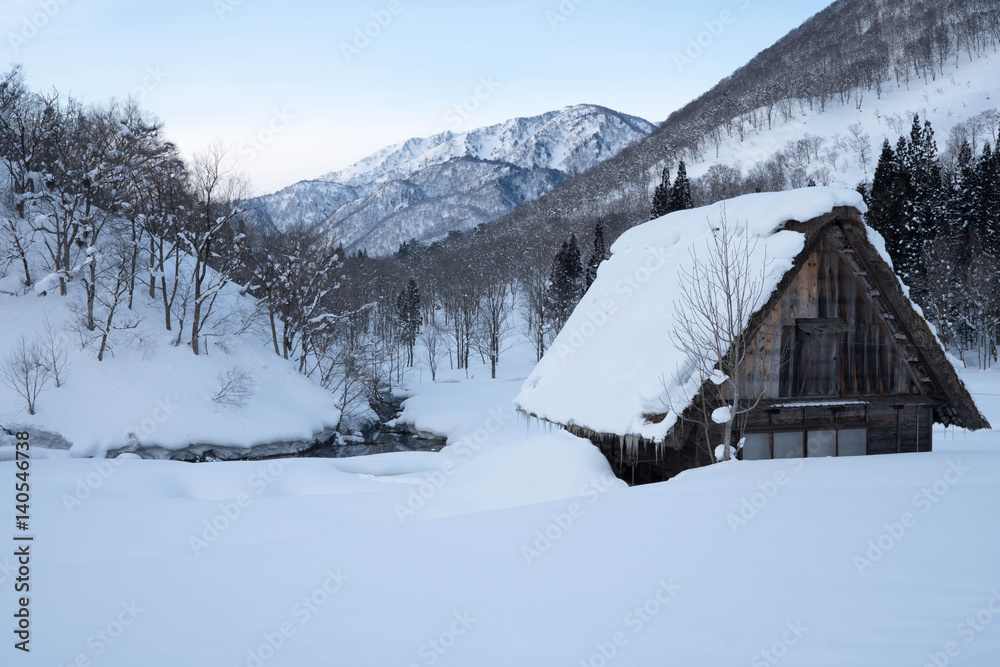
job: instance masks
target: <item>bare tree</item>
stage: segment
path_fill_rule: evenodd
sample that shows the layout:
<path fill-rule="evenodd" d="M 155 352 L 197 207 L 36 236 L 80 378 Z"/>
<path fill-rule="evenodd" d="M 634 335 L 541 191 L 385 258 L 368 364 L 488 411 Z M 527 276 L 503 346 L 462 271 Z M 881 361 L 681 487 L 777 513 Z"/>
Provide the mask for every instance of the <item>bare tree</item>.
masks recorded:
<path fill-rule="evenodd" d="M 724 212 L 719 225 L 713 227 L 711 236 L 703 248 L 691 247 L 689 265 L 682 270 L 680 278 L 680 296 L 674 305 L 675 321 L 671 339 L 688 363 L 688 369 L 679 369 L 674 385 L 693 387 L 706 391 L 705 396 L 672 396 L 668 386 L 668 399 L 671 408 L 680 418 L 691 399 L 706 438 L 706 445 L 713 460 L 717 458 L 710 434 L 719 426 L 723 427 L 722 460 L 729 460 L 733 442 L 733 432 L 741 417 L 755 408 L 763 396 L 762 391 L 756 388 L 747 367 L 753 356 L 754 333 L 746 330 L 751 316 L 761 305 L 765 279 L 769 270 L 769 261 L 757 253 L 758 240 L 746 227 L 729 224 Z"/>
<path fill-rule="evenodd" d="M 858 165 L 862 167 L 863 171 L 867 174 L 867 166 L 871 159 L 871 139 L 869 134 L 865 133 L 861 123 L 854 123 L 849 126 L 849 135 L 846 140 L 847 147 L 854 152 Z"/>
<path fill-rule="evenodd" d="M 200 352 L 200 338 L 201 332 L 212 312 L 219 293 L 228 282 L 226 260 L 234 255 L 239 239 L 234 237 L 234 227 L 244 212 L 243 204 L 249 194 L 249 186 L 245 177 L 235 172 L 235 166 L 228 157 L 228 148 L 218 142 L 194 158 L 193 181 L 199 211 L 179 235 L 185 250 L 194 258 L 194 268 L 191 281 L 193 288 L 190 324 L 192 350 L 197 356 Z"/>
<path fill-rule="evenodd" d="M 499 253 L 494 252 L 482 258 L 481 266 L 478 312 L 476 332 L 473 340 L 478 351 L 490 363 L 492 379 L 496 379 L 496 372 L 501 353 L 507 349 L 512 328 L 509 320 L 515 304 L 515 295 L 512 287 L 513 281 L 508 278 L 508 267 Z"/>
<path fill-rule="evenodd" d="M 30 415 L 35 415 L 38 395 L 47 387 L 50 379 L 50 372 L 45 363 L 43 351 L 37 341 L 28 341 L 25 337 L 21 336 L 11 353 L 0 362 L 0 380 L 25 400 Z"/>
<path fill-rule="evenodd" d="M 86 329 L 99 333 L 100 342 L 98 352 L 98 361 L 102 361 L 110 346 L 112 332 L 116 330 L 135 330 L 138 326 L 138 319 L 130 315 L 126 309 L 124 318 L 120 313 L 127 303 L 131 274 L 130 270 L 132 254 L 132 247 L 123 236 L 110 245 L 106 254 L 107 261 L 104 270 L 95 276 L 94 304 L 88 303 Z M 97 308 L 103 308 L 103 316 L 96 319 L 95 314 Z"/>
<path fill-rule="evenodd" d="M 12 216 L 0 218 L 0 239 L 5 240 L 10 247 L 0 249 L 0 265 L 9 266 L 10 263 L 20 261 L 24 277 L 23 281 L 24 287 L 31 287 L 32 281 L 28 259 L 28 252 L 34 242 L 34 236 L 32 231 L 22 218 Z"/>
<path fill-rule="evenodd" d="M 422 327 L 418 339 L 423 344 L 427 366 L 431 373 L 432 382 L 436 380 L 437 369 L 442 356 L 441 349 L 444 337 L 444 333 L 440 325 L 433 319 Z"/>
<path fill-rule="evenodd" d="M 546 336 L 549 330 L 548 296 L 551 258 L 551 253 L 540 244 L 532 244 L 525 252 L 524 262 L 519 277 L 522 295 L 521 304 L 522 318 L 527 338 L 531 340 L 535 349 L 536 361 L 540 361 L 545 352 L 547 345 Z"/>
<path fill-rule="evenodd" d="M 43 327 L 39 341 L 39 347 L 43 360 L 55 383 L 56 388 L 60 388 L 66 379 L 69 365 L 68 360 L 68 353 L 65 334 L 59 331 L 55 325 L 46 314 L 43 320 Z"/>

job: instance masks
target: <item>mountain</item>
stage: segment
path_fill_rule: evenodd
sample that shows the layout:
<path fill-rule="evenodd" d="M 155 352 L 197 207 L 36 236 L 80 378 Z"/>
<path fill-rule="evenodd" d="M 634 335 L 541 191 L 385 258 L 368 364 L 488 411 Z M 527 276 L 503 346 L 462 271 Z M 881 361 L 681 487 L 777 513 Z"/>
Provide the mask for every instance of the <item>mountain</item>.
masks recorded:
<path fill-rule="evenodd" d="M 648 217 L 651 194 L 662 168 L 686 160 L 697 206 L 754 190 L 783 189 L 805 185 L 810 176 L 822 184 L 854 185 L 871 177 L 881 140 L 908 133 L 913 112 L 932 120 L 942 152 L 948 148 L 951 132 L 963 134 L 972 142 L 997 141 L 995 110 L 1000 104 L 1000 79 L 996 76 L 1000 33 L 1000 0 L 946 0 L 930 3 L 919 0 L 838 0 L 800 25 L 696 99 L 672 113 L 651 135 L 490 224 L 491 238 L 498 234 L 516 241 L 529 229 L 538 242 L 554 248 L 572 231 L 586 236 L 597 219 L 604 219 L 612 237 Z M 818 149 L 807 149 L 810 140 Z"/>
<path fill-rule="evenodd" d="M 342 170 L 293 185 L 254 201 L 264 220 L 281 230 L 298 223 L 310 226 L 321 225 L 350 251 L 366 250 L 372 254 L 389 254 L 410 237 L 426 242 L 444 237 L 451 230 L 466 230 L 499 217 L 540 196 L 571 177 L 582 173 L 650 134 L 656 127 L 648 121 L 595 105 L 577 105 L 535 116 L 515 119 L 462 133 L 448 131 L 426 138 L 415 138 L 383 149 Z"/>

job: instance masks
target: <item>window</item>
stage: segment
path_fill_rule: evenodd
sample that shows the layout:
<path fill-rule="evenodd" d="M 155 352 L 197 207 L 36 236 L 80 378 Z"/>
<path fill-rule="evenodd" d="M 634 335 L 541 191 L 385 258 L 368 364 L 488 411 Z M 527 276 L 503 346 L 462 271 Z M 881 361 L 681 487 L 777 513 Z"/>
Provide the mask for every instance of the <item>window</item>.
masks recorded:
<path fill-rule="evenodd" d="M 773 458 L 777 459 L 784 458 L 799 458 L 803 457 L 803 433 L 798 431 L 792 432 L 776 432 L 773 437 L 774 443 Z"/>
<path fill-rule="evenodd" d="M 743 460 L 765 460 L 771 458 L 770 445 L 770 434 L 766 433 L 756 433 L 752 434 L 747 434 L 744 438 L 744 442 L 742 450 L 743 454 Z"/>
<path fill-rule="evenodd" d="M 808 457 L 829 457 L 836 456 L 837 448 L 837 431 L 833 430 L 814 430 L 808 432 L 807 453 Z"/>
<path fill-rule="evenodd" d="M 748 433 L 744 437 L 741 453 L 742 460 L 760 460 L 788 458 L 846 456 L 867 455 L 867 428 L 846 428 L 844 429 L 822 429 Z"/>
<path fill-rule="evenodd" d="M 843 429 L 838 432 L 838 449 L 837 454 L 840 456 L 852 456 L 865 455 L 867 452 L 867 434 L 866 429 Z"/>

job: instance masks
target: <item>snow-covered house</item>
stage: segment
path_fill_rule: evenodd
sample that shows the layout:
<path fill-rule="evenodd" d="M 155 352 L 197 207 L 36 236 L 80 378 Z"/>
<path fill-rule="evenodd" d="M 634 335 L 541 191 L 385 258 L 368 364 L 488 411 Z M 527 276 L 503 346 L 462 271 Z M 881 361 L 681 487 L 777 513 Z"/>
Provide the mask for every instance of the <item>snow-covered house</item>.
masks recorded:
<path fill-rule="evenodd" d="M 629 230 L 612 246 L 612 257 L 601 266 L 596 279 L 515 400 L 519 411 L 559 425 L 598 444 L 621 477 L 630 482 L 657 481 L 710 462 L 728 427 L 741 459 L 851 455 L 930 451 L 933 423 L 976 429 L 989 428 L 935 335 L 894 274 L 882 238 L 863 223 L 864 203 L 858 192 L 832 188 L 808 188 L 787 192 L 748 195 L 702 208 L 674 213 Z M 679 330 L 680 289 L 693 265 L 704 260 L 708 241 L 724 227 L 749 236 L 745 261 L 759 288 L 736 330 L 749 345 L 731 381 L 712 357 L 708 373 L 699 370 Z M 737 383 L 742 400 L 731 406 Z"/>

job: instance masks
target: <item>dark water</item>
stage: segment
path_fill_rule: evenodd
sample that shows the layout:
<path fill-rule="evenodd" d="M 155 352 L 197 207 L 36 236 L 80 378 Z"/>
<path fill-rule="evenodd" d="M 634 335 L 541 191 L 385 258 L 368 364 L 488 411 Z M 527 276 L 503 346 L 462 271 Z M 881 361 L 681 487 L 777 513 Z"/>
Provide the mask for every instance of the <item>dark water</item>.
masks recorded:
<path fill-rule="evenodd" d="M 369 433 L 363 442 L 351 442 L 343 444 L 323 444 L 290 456 L 305 457 L 330 458 L 342 458 L 394 452 L 411 451 L 439 451 L 445 444 L 445 439 L 434 439 L 423 437 L 417 437 L 412 434 L 386 431 L 382 431 L 373 434 Z"/>

